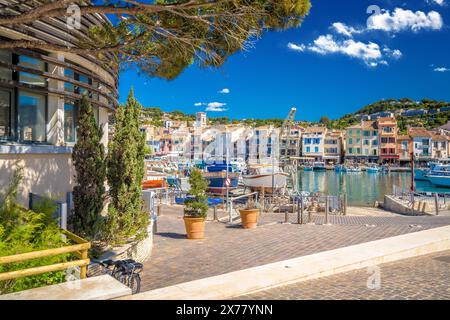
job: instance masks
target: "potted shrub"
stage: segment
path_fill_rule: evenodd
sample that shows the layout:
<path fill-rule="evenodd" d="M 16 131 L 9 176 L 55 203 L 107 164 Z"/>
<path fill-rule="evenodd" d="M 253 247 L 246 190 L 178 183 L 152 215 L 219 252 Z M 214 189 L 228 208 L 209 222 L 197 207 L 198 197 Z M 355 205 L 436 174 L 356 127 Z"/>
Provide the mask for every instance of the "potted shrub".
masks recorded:
<path fill-rule="evenodd" d="M 247 204 L 246 208 L 238 210 L 240 211 L 241 222 L 244 229 L 253 229 L 257 227 L 259 217 L 260 213 L 260 209 L 256 203 L 255 202 L 253 198 L 251 198 L 247 203 Z"/>
<path fill-rule="evenodd" d="M 194 169 L 191 173 L 189 180 L 190 185 L 189 198 L 185 203 L 184 212 L 184 219 L 187 236 L 188 239 L 196 240 L 204 238 L 205 223 L 208 210 L 208 199 L 206 194 L 206 190 L 208 186 L 208 182 L 204 179 L 200 170 Z"/>

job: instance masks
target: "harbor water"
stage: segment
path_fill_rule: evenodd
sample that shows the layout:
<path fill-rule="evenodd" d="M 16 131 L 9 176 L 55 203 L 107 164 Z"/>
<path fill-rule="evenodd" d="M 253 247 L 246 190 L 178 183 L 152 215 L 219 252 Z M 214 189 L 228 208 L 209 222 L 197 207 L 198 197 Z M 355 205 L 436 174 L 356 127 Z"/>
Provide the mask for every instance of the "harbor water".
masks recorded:
<path fill-rule="evenodd" d="M 348 205 L 353 206 L 373 206 L 376 201 L 383 202 L 385 194 L 392 194 L 395 185 L 409 191 L 411 187 L 411 173 L 405 172 L 379 173 L 369 173 L 365 172 L 359 173 L 336 173 L 335 171 L 315 172 L 300 171 L 299 184 L 299 190 L 301 191 L 325 193 L 331 195 L 347 194 Z M 424 181 L 416 181 L 416 191 L 421 192 L 438 192 L 443 193 L 450 192 L 450 189 L 435 187 L 430 182 Z"/>

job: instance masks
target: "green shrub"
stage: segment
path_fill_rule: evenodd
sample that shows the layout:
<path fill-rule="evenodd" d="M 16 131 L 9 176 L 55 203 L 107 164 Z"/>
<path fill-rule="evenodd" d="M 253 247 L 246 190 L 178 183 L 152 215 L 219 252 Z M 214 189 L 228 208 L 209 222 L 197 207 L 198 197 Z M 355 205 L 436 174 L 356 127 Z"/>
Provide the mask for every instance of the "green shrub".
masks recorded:
<path fill-rule="evenodd" d="M 185 208 L 184 210 L 185 216 L 199 218 L 206 218 L 208 210 L 208 198 L 206 192 L 208 186 L 208 182 L 203 176 L 200 170 L 194 169 L 191 173 L 189 178 L 190 188 L 189 195 L 194 198 L 185 202 Z"/>
<path fill-rule="evenodd" d="M 36 251 L 59 247 L 67 245 L 56 222 L 52 217 L 55 208 L 50 201 L 42 201 L 36 209 L 36 211 L 29 210 L 17 204 L 16 199 L 18 188 L 22 180 L 22 174 L 23 168 L 18 168 L 14 174 L 10 184 L 5 192 L 0 195 L 0 256 L 6 256 Z M 24 290 L 42 286 L 60 283 L 65 281 L 65 271 L 59 271 L 4 281 L 0 281 L 0 294 L 2 294 Z M 69 254 L 36 259 L 23 262 L 0 265 L 0 273 L 47 265 L 64 262 L 68 260 Z"/>

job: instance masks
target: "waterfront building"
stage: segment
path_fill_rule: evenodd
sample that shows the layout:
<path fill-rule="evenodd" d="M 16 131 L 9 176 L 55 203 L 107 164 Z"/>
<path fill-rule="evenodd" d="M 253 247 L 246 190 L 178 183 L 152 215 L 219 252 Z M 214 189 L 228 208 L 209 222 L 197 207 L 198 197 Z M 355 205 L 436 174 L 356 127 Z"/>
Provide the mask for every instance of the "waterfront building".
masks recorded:
<path fill-rule="evenodd" d="M 289 157 L 298 157 L 301 155 L 302 135 L 304 129 L 298 126 L 289 129 L 289 131 L 282 137 L 280 137 L 281 141 L 280 142 L 280 152 L 282 157 L 286 156 Z"/>
<path fill-rule="evenodd" d="M 108 137 L 109 114 L 114 112 L 117 105 L 118 70 L 100 63 L 96 58 L 87 54 L 79 54 L 50 51 L 44 47 L 37 49 L 0 50 L 0 168 L 0 185 L 4 186 L 8 184 L 14 169 L 19 165 L 24 167 L 24 179 L 18 197 L 19 202 L 27 204 L 29 193 L 41 195 L 51 195 L 65 201 L 67 194 L 72 191 L 74 183 L 74 171 L 71 160 L 72 148 L 77 141 L 78 109 L 77 101 L 85 94 L 93 106 L 97 122 L 103 126 L 104 134 L 101 142 L 107 145 Z M 70 47 L 78 39 L 68 32 L 67 27 L 60 18 L 47 18 L 27 25 L 4 26 L 0 27 L 0 42 L 19 39 L 43 40 L 57 44 L 63 43 Z M 110 23 L 103 14 L 86 14 L 81 17 L 81 23 L 84 27 L 76 32 L 83 37 L 87 37 L 88 27 Z M 28 12 L 32 6 L 36 6 L 37 2 L 29 2 L 5 1 L 12 4 L 17 12 Z M 107 53 L 112 62 L 115 57 Z"/>
<path fill-rule="evenodd" d="M 444 160 L 448 159 L 448 137 L 444 135 L 440 135 L 432 133 L 431 135 L 432 149 L 431 148 L 432 154 L 432 158 L 438 160 Z"/>
<path fill-rule="evenodd" d="M 360 162 L 363 156 L 362 149 L 362 141 L 361 137 L 362 133 L 362 129 L 363 127 L 361 123 L 360 124 L 354 125 L 347 128 L 346 130 L 345 147 L 346 147 L 345 158 L 349 160 Z"/>
<path fill-rule="evenodd" d="M 393 163 L 398 162 L 399 158 L 399 154 L 397 152 L 397 140 L 398 128 L 396 119 L 392 117 L 388 117 L 384 118 L 379 118 L 377 121 L 378 130 L 379 134 L 379 161 L 382 163 Z"/>
<path fill-rule="evenodd" d="M 419 161 L 428 161 L 432 159 L 432 136 L 430 132 L 423 128 L 409 128 L 408 133 L 412 139 L 413 151 L 415 159 Z"/>
<path fill-rule="evenodd" d="M 326 138 L 327 128 L 323 127 L 309 127 L 305 129 L 302 138 L 302 157 L 309 157 L 313 158 L 317 161 L 323 160 L 324 156 L 325 136 Z"/>
<path fill-rule="evenodd" d="M 411 153 L 413 152 L 412 145 L 412 140 L 410 136 L 408 135 L 398 135 L 397 138 L 397 149 L 399 156 L 399 160 L 401 163 L 404 162 L 410 162 L 411 160 Z"/>
<path fill-rule="evenodd" d="M 344 136 L 344 131 L 338 130 L 327 130 L 325 137 L 324 144 L 324 160 L 330 162 L 337 164 L 342 163 L 345 147 L 344 145 L 345 141 Z"/>
<path fill-rule="evenodd" d="M 376 121 L 364 121 L 361 125 L 361 137 L 362 153 L 362 157 L 368 162 L 378 162 L 379 158 L 379 144 L 378 129 L 378 125 Z"/>

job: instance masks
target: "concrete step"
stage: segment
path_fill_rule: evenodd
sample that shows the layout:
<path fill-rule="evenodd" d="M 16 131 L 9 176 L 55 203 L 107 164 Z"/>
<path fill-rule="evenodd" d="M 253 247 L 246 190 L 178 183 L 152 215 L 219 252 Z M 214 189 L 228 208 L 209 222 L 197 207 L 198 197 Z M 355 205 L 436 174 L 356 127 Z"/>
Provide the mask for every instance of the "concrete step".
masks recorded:
<path fill-rule="evenodd" d="M 104 300 L 120 298 L 121 297 L 131 295 L 131 289 L 109 275 L 101 275 L 103 276 L 94 277 L 81 280 L 71 281 L 55 285 L 42 287 L 18 292 L 4 295 L 0 295 L 0 300 Z"/>

